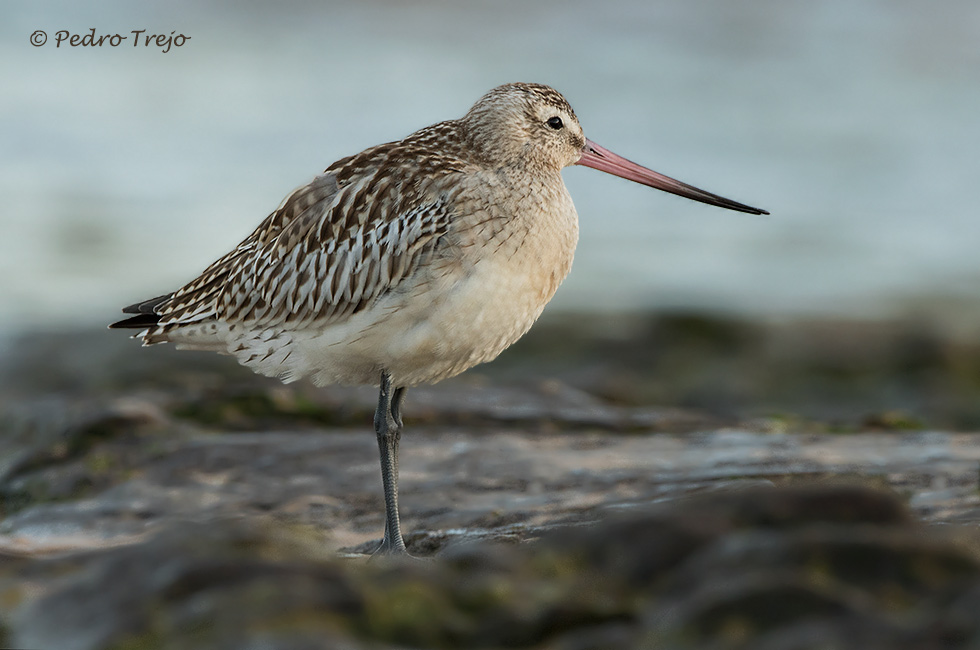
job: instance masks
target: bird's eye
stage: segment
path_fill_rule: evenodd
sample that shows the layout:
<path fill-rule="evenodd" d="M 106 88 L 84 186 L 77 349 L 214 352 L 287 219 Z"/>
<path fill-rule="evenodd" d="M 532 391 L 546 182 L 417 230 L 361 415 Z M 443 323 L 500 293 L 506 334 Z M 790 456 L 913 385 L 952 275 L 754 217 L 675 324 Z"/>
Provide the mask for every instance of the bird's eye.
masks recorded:
<path fill-rule="evenodd" d="M 554 116 L 547 120 L 548 126 L 555 130 L 559 130 L 559 129 L 563 128 L 563 122 L 561 118 L 557 116 Z"/>

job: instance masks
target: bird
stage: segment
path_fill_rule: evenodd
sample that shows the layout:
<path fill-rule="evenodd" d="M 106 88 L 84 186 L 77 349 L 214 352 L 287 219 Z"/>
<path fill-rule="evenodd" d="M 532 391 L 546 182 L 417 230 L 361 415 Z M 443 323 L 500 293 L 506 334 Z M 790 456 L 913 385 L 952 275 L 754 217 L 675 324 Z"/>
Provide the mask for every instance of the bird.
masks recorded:
<path fill-rule="evenodd" d="M 636 164 L 587 139 L 572 107 L 561 93 L 542 83 L 509 83 L 490 90 L 461 118 L 436 123 L 404 137 L 337 160 L 307 184 L 293 191 L 245 240 L 180 289 L 123 308 L 127 317 L 108 327 L 136 330 L 144 345 L 172 342 L 179 349 L 211 350 L 230 355 L 252 371 L 291 382 L 305 377 L 317 384 L 371 385 L 380 388 L 374 424 L 379 450 L 385 508 L 385 534 L 373 555 L 407 555 L 398 507 L 398 453 L 403 424 L 401 410 L 407 388 L 438 382 L 498 356 L 530 329 L 571 269 L 578 236 L 578 216 L 560 173 L 566 166 L 581 165 L 713 206 L 756 215 L 768 212 L 707 192 Z"/>

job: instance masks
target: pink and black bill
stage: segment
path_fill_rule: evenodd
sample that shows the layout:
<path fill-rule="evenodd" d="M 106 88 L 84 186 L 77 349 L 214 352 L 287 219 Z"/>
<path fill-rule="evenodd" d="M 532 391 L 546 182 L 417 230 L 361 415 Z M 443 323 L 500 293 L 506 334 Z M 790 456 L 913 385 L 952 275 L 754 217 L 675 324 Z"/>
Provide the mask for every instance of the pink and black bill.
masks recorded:
<path fill-rule="evenodd" d="M 599 170 L 651 187 L 686 198 L 735 211 L 753 214 L 769 214 L 767 211 L 749 206 L 700 189 L 651 170 L 618 155 L 587 139 L 582 151 L 582 157 L 576 164 Z"/>

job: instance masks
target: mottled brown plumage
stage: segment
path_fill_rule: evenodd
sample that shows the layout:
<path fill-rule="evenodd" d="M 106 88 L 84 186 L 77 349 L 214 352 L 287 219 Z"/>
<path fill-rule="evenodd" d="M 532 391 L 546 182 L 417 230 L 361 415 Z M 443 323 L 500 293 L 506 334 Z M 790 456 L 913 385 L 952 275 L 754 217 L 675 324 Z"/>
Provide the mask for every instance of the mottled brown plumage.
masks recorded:
<path fill-rule="evenodd" d="M 561 94 L 545 85 L 517 83 L 494 88 L 463 117 L 429 126 L 397 142 L 382 144 L 336 162 L 310 183 L 296 190 L 240 245 L 175 292 L 126 308 L 133 316 L 112 326 L 138 329 L 145 345 L 170 341 L 183 348 L 214 350 L 234 355 L 253 370 L 289 381 L 308 376 L 318 383 L 381 384 L 377 423 L 387 508 L 384 552 L 404 550 L 397 517 L 397 441 L 401 426 L 399 410 L 404 387 L 444 379 L 497 356 L 529 329 L 570 269 L 578 234 L 577 214 L 559 173 L 576 162 L 700 201 L 747 212 L 763 212 L 670 179 L 621 158 L 586 139 L 571 107 Z"/>

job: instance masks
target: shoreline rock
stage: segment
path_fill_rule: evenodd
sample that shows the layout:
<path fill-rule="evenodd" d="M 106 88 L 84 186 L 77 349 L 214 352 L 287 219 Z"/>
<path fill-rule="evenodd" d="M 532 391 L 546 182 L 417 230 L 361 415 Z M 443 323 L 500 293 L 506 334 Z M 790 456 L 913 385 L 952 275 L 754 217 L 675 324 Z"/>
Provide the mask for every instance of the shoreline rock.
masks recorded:
<path fill-rule="evenodd" d="M 546 650 L 617 648 L 812 648 L 959 648 L 980 637 L 976 621 L 980 443 L 970 422 L 980 421 L 980 355 L 969 345 L 926 336 L 914 328 L 874 330 L 844 340 L 756 325 L 679 318 L 644 321 L 613 336 L 551 324 L 496 363 L 438 386 L 411 390 L 405 408 L 401 495 L 408 548 L 427 562 L 390 566 L 362 561 L 378 542 L 383 524 L 376 444 L 370 425 L 376 397 L 372 389 L 289 385 L 254 376 L 225 358 L 161 348 L 143 350 L 105 331 L 24 338 L 0 368 L 0 646 L 77 648 L 264 647 L 291 648 L 522 647 Z"/>

